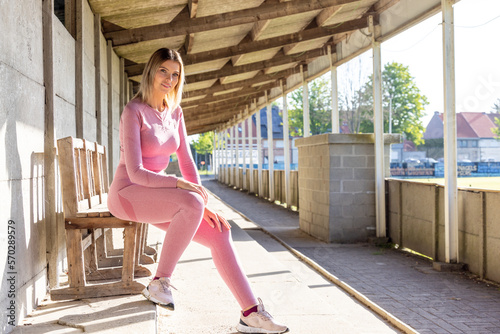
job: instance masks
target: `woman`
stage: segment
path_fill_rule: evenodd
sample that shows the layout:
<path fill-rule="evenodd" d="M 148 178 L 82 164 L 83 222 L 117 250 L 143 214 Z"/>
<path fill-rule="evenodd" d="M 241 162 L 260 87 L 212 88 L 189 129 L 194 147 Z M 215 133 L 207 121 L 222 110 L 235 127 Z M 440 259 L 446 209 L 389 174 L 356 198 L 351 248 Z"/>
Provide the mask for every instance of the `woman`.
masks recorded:
<path fill-rule="evenodd" d="M 113 215 L 121 219 L 149 223 L 167 232 L 163 245 L 155 277 L 143 292 L 144 296 L 152 302 L 174 309 L 170 280 L 176 264 L 191 240 L 195 241 L 210 248 L 216 268 L 242 308 L 238 331 L 245 333 L 282 333 L 288 331 L 287 327 L 276 322 L 265 310 L 261 300 L 257 300 L 253 294 L 246 276 L 242 270 L 234 250 L 227 220 L 210 209 L 207 206 L 208 195 L 201 182 L 190 152 L 182 111 L 179 105 L 181 100 L 184 78 L 184 67 L 179 54 L 173 50 L 162 48 L 153 53 L 144 70 L 139 90 L 135 97 L 125 107 L 120 120 L 120 160 L 108 196 L 108 207 Z M 164 175 L 163 170 L 167 167 L 171 153 L 176 153 L 183 178 Z"/>

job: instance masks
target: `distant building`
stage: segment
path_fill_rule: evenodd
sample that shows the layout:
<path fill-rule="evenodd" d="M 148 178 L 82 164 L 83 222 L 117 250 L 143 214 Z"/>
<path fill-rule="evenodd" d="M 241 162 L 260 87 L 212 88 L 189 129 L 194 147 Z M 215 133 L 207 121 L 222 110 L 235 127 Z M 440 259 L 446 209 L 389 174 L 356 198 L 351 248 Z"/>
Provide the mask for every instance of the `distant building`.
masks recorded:
<path fill-rule="evenodd" d="M 496 113 L 485 113 L 463 112 L 456 114 L 457 128 L 457 159 L 460 161 L 500 161 L 500 142 L 491 130 L 498 127 L 495 123 L 495 118 L 500 118 L 500 114 Z M 443 113 L 435 112 L 426 129 L 424 136 L 424 140 L 444 138 Z"/>

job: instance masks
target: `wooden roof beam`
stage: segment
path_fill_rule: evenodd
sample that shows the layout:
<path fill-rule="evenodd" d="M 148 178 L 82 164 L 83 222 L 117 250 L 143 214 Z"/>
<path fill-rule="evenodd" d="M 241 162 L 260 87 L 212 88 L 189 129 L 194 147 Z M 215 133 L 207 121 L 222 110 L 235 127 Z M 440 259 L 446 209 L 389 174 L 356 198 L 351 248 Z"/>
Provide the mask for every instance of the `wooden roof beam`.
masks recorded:
<path fill-rule="evenodd" d="M 368 16 L 363 16 L 362 18 L 345 22 L 339 25 L 320 27 L 308 29 L 299 32 L 258 41 L 254 41 L 241 44 L 232 47 L 219 49 L 193 54 L 186 55 L 183 60 L 186 65 L 210 61 L 217 59 L 231 57 L 252 52 L 265 50 L 306 41 L 345 33 L 368 27 Z M 374 17 L 374 23 L 378 24 L 379 17 L 377 13 Z"/>
<path fill-rule="evenodd" d="M 192 19 L 196 17 L 197 13 L 198 4 L 198 0 L 188 0 L 188 6 L 190 14 L 190 18 Z"/>
<path fill-rule="evenodd" d="M 254 78 L 235 82 L 228 84 L 222 85 L 218 85 L 203 89 L 187 92 L 185 94 L 188 98 L 201 95 L 212 94 L 216 92 L 242 87 L 247 87 L 267 81 L 273 80 L 277 81 L 279 80 L 300 72 L 300 68 L 294 68 L 281 71 L 270 74 L 257 74 Z"/>
<path fill-rule="evenodd" d="M 325 0 L 312 2 L 300 0 L 293 0 L 282 3 L 269 3 L 265 2 L 258 7 L 231 12 L 202 17 L 190 18 L 192 10 L 182 11 L 172 22 L 158 25 L 107 32 L 103 33 L 106 39 L 112 39 L 114 47 L 142 42 L 152 40 L 186 35 L 190 33 L 194 33 L 224 28 L 287 16 L 322 9 L 333 6 L 342 5 L 361 1 L 359 0 Z"/>
<path fill-rule="evenodd" d="M 249 87 L 238 91 L 233 93 L 227 94 L 218 95 L 201 99 L 190 101 L 182 104 L 183 109 L 184 108 L 192 106 L 201 106 L 216 102 L 222 102 L 220 103 L 232 101 L 236 99 L 243 98 L 247 98 L 252 95 L 260 92 L 265 89 L 270 89 L 279 86 L 280 83 L 275 82 L 269 83 L 264 85 L 260 87 Z"/>

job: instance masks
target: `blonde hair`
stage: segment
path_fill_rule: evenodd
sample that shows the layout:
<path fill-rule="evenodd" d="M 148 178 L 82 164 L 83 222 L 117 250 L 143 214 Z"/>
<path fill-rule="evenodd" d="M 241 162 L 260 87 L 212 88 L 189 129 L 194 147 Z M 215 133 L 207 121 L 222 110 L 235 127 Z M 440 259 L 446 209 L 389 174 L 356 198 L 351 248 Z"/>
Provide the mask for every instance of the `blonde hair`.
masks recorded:
<path fill-rule="evenodd" d="M 180 54 L 174 50 L 166 48 L 160 48 L 153 53 L 146 64 L 145 68 L 144 68 L 138 92 L 134 97 L 139 99 L 143 102 L 149 102 L 153 95 L 153 85 L 155 76 L 160 66 L 167 60 L 172 60 L 179 63 L 180 67 L 179 79 L 176 86 L 172 90 L 170 93 L 165 95 L 164 101 L 171 110 L 175 110 L 179 106 L 181 102 L 184 83 L 185 78 L 184 67 Z"/>

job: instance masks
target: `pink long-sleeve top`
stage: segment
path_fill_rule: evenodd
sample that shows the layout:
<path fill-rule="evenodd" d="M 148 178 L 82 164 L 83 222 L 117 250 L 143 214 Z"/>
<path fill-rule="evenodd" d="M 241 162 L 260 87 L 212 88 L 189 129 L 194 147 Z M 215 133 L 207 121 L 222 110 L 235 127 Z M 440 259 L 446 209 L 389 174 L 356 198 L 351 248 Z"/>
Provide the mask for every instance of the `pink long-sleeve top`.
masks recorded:
<path fill-rule="evenodd" d="M 110 197 L 113 198 L 112 193 L 117 192 L 127 186 L 133 184 L 156 188 L 164 187 L 169 188 L 175 188 L 178 178 L 174 176 L 168 176 L 162 171 L 167 168 L 171 154 L 176 152 L 180 170 L 184 179 L 194 183 L 201 184 L 200 178 L 193 160 L 188 142 L 182 110 L 179 106 L 171 112 L 166 110 L 159 112 L 140 100 L 134 99 L 127 104 L 121 116 L 119 129 L 120 147 L 120 160 L 110 190 Z"/>

